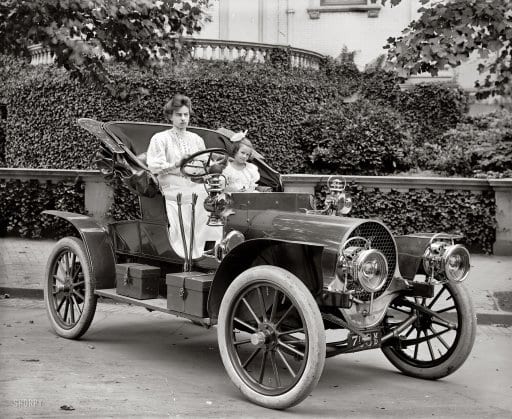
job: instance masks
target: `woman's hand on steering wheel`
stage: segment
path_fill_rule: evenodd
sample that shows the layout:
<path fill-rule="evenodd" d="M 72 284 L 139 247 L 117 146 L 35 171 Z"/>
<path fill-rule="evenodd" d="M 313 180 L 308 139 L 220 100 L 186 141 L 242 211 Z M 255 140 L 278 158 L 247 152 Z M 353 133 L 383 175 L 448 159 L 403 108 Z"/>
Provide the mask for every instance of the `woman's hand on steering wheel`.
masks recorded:
<path fill-rule="evenodd" d="M 222 173 L 223 168 L 226 166 L 229 155 L 224 149 L 218 148 L 211 148 L 209 149 L 202 150 L 184 158 L 181 162 L 180 171 L 184 176 L 192 178 L 199 178 L 211 173 Z"/>

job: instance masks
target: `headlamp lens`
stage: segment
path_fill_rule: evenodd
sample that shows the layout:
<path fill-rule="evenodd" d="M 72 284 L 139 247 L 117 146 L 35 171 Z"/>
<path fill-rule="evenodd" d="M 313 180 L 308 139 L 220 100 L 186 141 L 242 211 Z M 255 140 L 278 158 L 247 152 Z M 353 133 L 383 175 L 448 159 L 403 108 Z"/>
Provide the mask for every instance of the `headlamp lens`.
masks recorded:
<path fill-rule="evenodd" d="M 444 268 L 445 273 L 448 280 L 459 282 L 465 280 L 469 272 L 470 264 L 470 257 L 469 253 L 467 249 L 461 245 L 452 245 L 447 248 L 443 256 Z"/>
<path fill-rule="evenodd" d="M 375 249 L 369 249 L 361 252 L 358 256 L 356 263 L 356 270 L 358 281 L 365 290 L 369 292 L 377 292 L 385 285 L 388 273 L 387 261 L 384 255 L 379 251 Z"/>

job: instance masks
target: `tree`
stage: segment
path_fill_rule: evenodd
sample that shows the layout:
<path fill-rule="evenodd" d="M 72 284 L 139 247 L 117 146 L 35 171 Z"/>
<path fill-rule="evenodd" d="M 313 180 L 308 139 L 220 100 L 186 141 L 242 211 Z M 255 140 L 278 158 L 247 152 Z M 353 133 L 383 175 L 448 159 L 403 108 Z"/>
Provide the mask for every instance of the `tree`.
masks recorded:
<path fill-rule="evenodd" d="M 477 97 L 481 98 L 496 94 L 507 95 L 512 94 L 512 11 L 510 0 L 419 0 L 424 5 L 419 10 L 421 16 L 407 27 L 398 38 L 390 37 L 385 48 L 389 48 L 388 57 L 389 63 L 404 77 L 423 72 L 437 75 L 438 71 L 450 67 L 457 67 L 474 53 L 478 53 L 483 62 L 478 67 L 479 74 L 486 74 L 483 82 L 476 81 L 474 85 L 478 88 Z M 392 5 L 397 5 L 402 0 L 390 0 Z M 381 0 L 384 5 L 388 0 Z"/>
<path fill-rule="evenodd" d="M 106 56 L 130 66 L 150 68 L 158 64 L 163 56 L 176 62 L 183 49 L 183 34 L 191 34 L 200 31 L 202 22 L 205 18 L 209 0 L 25 0 L 0 0 L 0 53 L 18 56 L 29 56 L 29 45 L 39 44 L 50 49 L 54 55 L 56 64 L 68 70 L 73 77 L 83 80 L 89 80 L 107 87 L 115 94 L 121 91 L 115 88 L 104 64 Z"/>

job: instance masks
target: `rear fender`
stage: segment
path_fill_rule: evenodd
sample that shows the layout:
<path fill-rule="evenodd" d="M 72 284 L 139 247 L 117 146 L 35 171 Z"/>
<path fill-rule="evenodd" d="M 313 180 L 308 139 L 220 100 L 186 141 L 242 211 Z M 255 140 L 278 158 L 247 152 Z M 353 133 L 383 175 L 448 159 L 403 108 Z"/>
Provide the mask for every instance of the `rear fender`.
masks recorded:
<path fill-rule="evenodd" d="M 115 267 L 115 259 L 110 237 L 107 231 L 91 217 L 76 213 L 51 210 L 43 211 L 44 214 L 51 215 L 65 220 L 72 224 L 79 234 L 83 242 L 92 267 L 95 284 L 95 289 L 103 289 L 114 288 L 116 284 Z"/>
<path fill-rule="evenodd" d="M 215 275 L 209 295 L 208 306 L 209 315 L 212 320 L 217 318 L 223 296 L 231 283 L 238 275 L 252 266 L 263 265 L 277 266 L 285 269 L 299 278 L 315 296 L 321 292 L 323 285 L 323 280 L 321 264 L 323 247 L 309 243 L 282 241 L 271 239 L 253 239 L 245 242 L 234 248 L 222 261 Z"/>

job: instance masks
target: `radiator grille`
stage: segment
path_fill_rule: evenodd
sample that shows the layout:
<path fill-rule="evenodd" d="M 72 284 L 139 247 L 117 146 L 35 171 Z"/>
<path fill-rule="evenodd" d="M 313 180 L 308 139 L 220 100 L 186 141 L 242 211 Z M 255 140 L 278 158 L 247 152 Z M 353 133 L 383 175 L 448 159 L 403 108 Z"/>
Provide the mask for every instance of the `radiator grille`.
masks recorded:
<path fill-rule="evenodd" d="M 386 257 L 388 265 L 388 276 L 385 286 L 378 292 L 373 294 L 375 299 L 382 294 L 388 287 L 393 277 L 396 267 L 396 246 L 393 238 L 389 231 L 380 223 L 370 221 L 362 224 L 355 228 L 348 238 L 360 236 L 370 241 L 371 247 L 380 251 Z M 350 282 L 347 284 L 349 290 L 355 290 L 355 296 L 364 301 L 370 300 L 370 293 L 365 290 L 357 283 Z M 352 244 L 358 246 L 363 246 L 363 242 L 359 243 L 356 239 Z"/>

